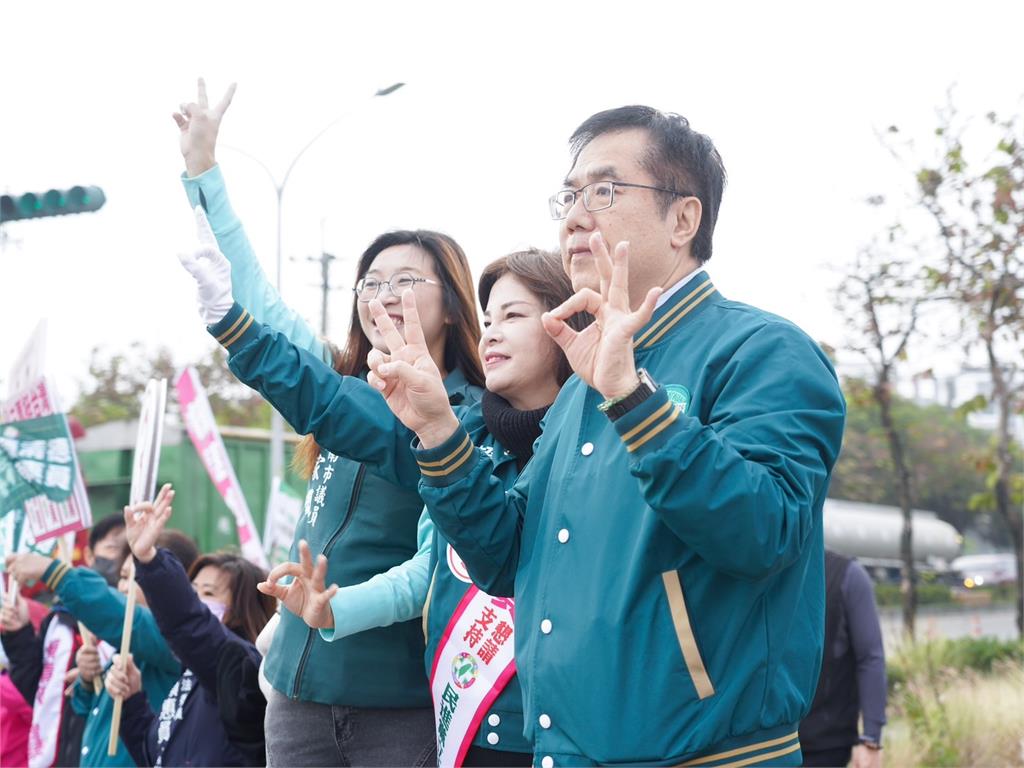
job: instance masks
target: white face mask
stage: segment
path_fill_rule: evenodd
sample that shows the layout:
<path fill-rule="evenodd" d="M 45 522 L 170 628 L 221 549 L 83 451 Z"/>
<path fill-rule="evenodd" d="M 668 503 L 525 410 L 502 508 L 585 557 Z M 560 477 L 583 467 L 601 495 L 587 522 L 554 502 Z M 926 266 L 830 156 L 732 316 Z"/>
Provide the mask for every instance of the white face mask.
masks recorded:
<path fill-rule="evenodd" d="M 227 606 L 225 603 L 209 598 L 204 598 L 200 597 L 200 600 L 219 621 L 223 622 L 224 616 L 227 610 Z"/>

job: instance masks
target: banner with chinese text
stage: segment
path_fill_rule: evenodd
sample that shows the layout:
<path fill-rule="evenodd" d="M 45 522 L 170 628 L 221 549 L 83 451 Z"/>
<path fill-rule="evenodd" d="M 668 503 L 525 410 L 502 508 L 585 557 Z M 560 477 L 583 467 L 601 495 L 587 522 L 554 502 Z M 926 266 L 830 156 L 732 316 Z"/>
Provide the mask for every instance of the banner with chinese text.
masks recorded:
<path fill-rule="evenodd" d="M 194 368 L 190 366 L 180 374 L 175 384 L 182 418 L 189 436 L 208 474 L 235 519 L 242 555 L 252 562 L 264 568 L 269 566 L 251 514 L 216 424 L 204 389 Z"/>

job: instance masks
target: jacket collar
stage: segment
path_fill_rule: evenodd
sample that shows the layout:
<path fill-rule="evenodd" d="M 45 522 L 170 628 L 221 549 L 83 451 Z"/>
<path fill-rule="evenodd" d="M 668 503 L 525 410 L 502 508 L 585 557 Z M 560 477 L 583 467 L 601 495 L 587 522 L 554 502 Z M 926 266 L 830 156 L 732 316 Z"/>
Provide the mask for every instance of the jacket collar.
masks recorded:
<path fill-rule="evenodd" d="M 648 349 L 679 328 L 682 321 L 687 318 L 691 318 L 702 309 L 706 300 L 717 293 L 706 271 L 703 271 L 673 295 L 661 306 L 657 308 L 651 320 L 634 338 L 634 347 L 638 349 Z"/>

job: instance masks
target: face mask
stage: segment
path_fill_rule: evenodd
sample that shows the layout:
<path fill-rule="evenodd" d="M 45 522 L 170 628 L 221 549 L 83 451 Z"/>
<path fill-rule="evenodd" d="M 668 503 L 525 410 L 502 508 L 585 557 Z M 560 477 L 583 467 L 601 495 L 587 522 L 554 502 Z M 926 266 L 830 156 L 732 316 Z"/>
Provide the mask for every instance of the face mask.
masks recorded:
<path fill-rule="evenodd" d="M 120 572 L 120 567 L 121 563 L 112 559 L 96 556 L 92 566 L 93 570 L 103 576 L 108 584 L 116 589 L 118 584 Z"/>
<path fill-rule="evenodd" d="M 201 596 L 200 600 L 213 614 L 221 623 L 227 610 L 227 606 L 225 603 L 208 598 L 202 598 Z"/>

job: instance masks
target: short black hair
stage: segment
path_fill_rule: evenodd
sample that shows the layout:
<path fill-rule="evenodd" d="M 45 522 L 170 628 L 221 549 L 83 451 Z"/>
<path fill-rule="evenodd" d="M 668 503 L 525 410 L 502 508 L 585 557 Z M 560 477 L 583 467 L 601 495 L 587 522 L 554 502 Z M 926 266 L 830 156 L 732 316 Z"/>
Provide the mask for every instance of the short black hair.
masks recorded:
<path fill-rule="evenodd" d="M 638 128 L 647 131 L 651 141 L 649 151 L 641 163 L 661 187 L 699 198 L 702 208 L 701 222 L 693 242 L 693 255 L 702 264 L 712 256 L 712 238 L 726 181 L 726 174 L 722 158 L 709 137 L 693 130 L 685 117 L 674 113 L 664 113 L 647 106 L 633 105 L 598 112 L 587 119 L 572 134 L 570 141 L 574 165 L 582 150 L 596 137 L 606 133 Z M 658 192 L 662 199 L 662 207 L 665 212 L 677 196 Z"/>
<path fill-rule="evenodd" d="M 94 524 L 90 531 L 88 539 L 88 544 L 91 550 L 95 551 L 96 545 L 110 534 L 118 530 L 124 529 L 125 525 L 123 514 L 119 513 L 113 513 L 106 516 Z"/>

